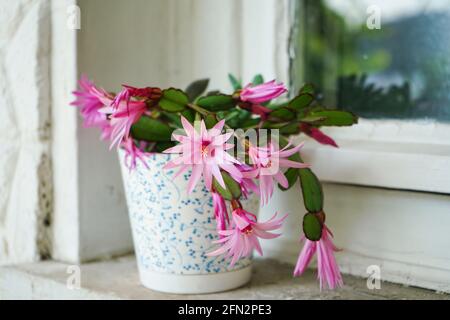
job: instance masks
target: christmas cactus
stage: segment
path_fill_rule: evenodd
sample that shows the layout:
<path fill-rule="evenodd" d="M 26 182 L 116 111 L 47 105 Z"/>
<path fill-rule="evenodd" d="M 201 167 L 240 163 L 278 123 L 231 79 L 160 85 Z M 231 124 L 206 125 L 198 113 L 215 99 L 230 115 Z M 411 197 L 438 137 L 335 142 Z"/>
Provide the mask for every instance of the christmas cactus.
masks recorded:
<path fill-rule="evenodd" d="M 79 107 L 86 127 L 100 127 L 102 139 L 110 141 L 110 147 L 120 147 L 126 151 L 126 163 L 130 170 L 135 169 L 138 160 L 145 164 L 145 157 L 150 153 L 158 152 L 178 155 L 166 164 L 165 170 L 178 169 L 177 174 L 190 171 L 188 194 L 202 180 L 211 193 L 218 233 L 217 248 L 207 255 L 224 255 L 230 258 L 231 266 L 242 257 L 248 256 L 255 250 L 262 255 L 259 239 L 271 239 L 279 236 L 275 231 L 281 227 L 286 215 L 279 216 L 276 212 L 269 221 L 260 222 L 254 213 L 247 211 L 240 202 L 251 193 L 259 194 L 262 205 L 266 205 L 270 199 L 276 186 L 285 191 L 300 182 L 306 213 L 298 225 L 303 231 L 302 240 L 304 244 L 294 271 L 294 275 L 302 275 L 315 253 L 317 254 L 318 272 L 321 287 L 335 288 L 342 285 L 342 278 L 334 256 L 336 249 L 331 240 L 332 234 L 325 223 L 322 188 L 318 179 L 301 157 L 300 152 L 302 145 L 293 145 L 292 137 L 304 133 L 320 143 L 336 147 L 336 142 L 319 129 L 324 126 L 352 126 L 358 119 L 350 112 L 326 108 L 317 99 L 312 85 L 305 85 L 289 99 L 280 97 L 288 93 L 284 84 L 273 81 L 265 82 L 260 74 L 244 87 L 234 76 L 228 75 L 234 91 L 230 93 L 211 91 L 205 94 L 208 84 L 208 79 L 195 81 L 184 90 L 173 88 L 163 89 L 155 87 L 138 88 L 126 85 L 116 94 L 108 92 L 96 86 L 85 77 L 80 80 L 80 89 L 74 92 L 76 99 L 72 104 Z"/>

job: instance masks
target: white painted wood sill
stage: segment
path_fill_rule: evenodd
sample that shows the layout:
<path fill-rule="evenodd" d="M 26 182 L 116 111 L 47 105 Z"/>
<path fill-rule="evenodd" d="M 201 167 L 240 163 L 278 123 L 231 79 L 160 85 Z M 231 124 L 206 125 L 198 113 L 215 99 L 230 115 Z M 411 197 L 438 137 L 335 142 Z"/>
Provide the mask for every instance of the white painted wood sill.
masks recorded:
<path fill-rule="evenodd" d="M 365 279 L 349 276 L 344 276 L 345 287 L 335 291 L 320 291 L 314 273 L 310 270 L 301 278 L 292 278 L 292 265 L 269 259 L 255 259 L 253 277 L 250 283 L 239 289 L 221 293 L 202 295 L 174 295 L 155 292 L 145 288 L 139 284 L 134 256 L 126 256 L 121 258 L 100 262 L 89 263 L 80 265 L 81 273 L 81 289 L 68 289 L 66 283 L 69 276 L 66 269 L 71 265 L 50 261 L 27 264 L 14 267 L 6 267 L 0 268 L 0 300 L 7 299 L 190 299 L 221 299 L 225 300 L 254 299 L 388 299 L 432 299 L 445 300 L 450 299 L 450 295 L 383 282 L 380 289 L 368 290 Z"/>

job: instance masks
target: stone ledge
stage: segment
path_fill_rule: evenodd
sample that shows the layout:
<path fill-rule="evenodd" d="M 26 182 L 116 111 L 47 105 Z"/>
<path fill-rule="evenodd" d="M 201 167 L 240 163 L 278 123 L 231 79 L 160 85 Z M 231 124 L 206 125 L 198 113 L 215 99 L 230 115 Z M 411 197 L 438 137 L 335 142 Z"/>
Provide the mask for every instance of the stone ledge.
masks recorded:
<path fill-rule="evenodd" d="M 247 285 L 236 290 L 220 293 L 201 295 L 175 295 L 156 292 L 142 287 L 139 283 L 136 264 L 133 256 L 126 256 L 110 260 L 88 263 L 81 265 L 81 289 L 68 290 L 66 283 L 69 276 L 67 272 L 68 264 L 50 261 L 0 268 L 0 300 L 5 299 L 222 299 L 226 300 L 233 299 L 450 299 L 450 295 L 438 293 L 431 291 L 383 282 L 380 290 L 367 290 L 365 279 L 349 276 L 344 276 L 345 285 L 341 290 L 320 292 L 313 270 L 309 271 L 301 278 L 292 278 L 292 266 L 288 264 L 269 259 L 255 259 L 252 281 Z"/>

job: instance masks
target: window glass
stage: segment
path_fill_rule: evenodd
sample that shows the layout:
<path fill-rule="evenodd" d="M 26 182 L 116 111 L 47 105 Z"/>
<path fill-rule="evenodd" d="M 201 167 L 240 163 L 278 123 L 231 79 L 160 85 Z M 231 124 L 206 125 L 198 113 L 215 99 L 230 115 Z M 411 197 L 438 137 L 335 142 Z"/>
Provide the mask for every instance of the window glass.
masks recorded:
<path fill-rule="evenodd" d="M 422 119 L 426 118 L 450 122 L 450 0 L 295 0 L 295 19 L 292 38 L 293 57 L 291 74 L 294 88 L 299 88 L 305 81 L 315 84 L 325 102 L 352 111 L 365 118 Z"/>

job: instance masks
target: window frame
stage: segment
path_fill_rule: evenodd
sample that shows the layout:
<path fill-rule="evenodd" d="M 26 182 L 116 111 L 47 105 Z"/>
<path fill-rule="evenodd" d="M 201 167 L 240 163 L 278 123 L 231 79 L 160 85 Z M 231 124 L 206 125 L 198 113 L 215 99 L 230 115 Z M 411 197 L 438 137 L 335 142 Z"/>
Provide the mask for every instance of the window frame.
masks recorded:
<path fill-rule="evenodd" d="M 104 65 L 96 63 L 95 58 L 103 52 L 91 44 L 92 40 L 81 37 L 80 31 L 66 28 L 67 5 L 79 5 L 81 9 L 81 31 L 88 27 L 93 38 L 99 27 L 108 28 L 102 21 L 99 25 L 85 23 L 90 10 L 86 5 L 96 5 L 86 0 L 68 0 L 67 4 L 52 0 L 52 54 L 51 58 L 52 104 L 52 152 L 54 199 L 54 208 L 52 220 L 53 242 L 52 258 L 61 261 L 77 263 L 133 252 L 133 247 L 124 196 L 121 190 L 122 182 L 115 178 L 121 173 L 118 169 L 118 159 L 98 137 L 98 131 L 83 128 L 76 110 L 67 106 L 73 97 L 71 92 L 77 88 L 77 80 L 83 71 L 89 70 L 89 74 L 96 82 L 102 75 L 101 85 L 107 87 L 119 86 L 125 75 L 120 73 L 120 79 L 105 76 L 110 68 L 103 70 Z M 148 19 L 148 31 L 156 30 L 155 25 L 166 25 L 165 29 L 152 37 L 153 41 L 145 45 L 160 48 L 145 58 L 159 63 L 150 64 L 151 73 L 127 75 L 131 78 L 145 77 L 141 82 L 167 86 L 182 87 L 194 79 L 207 76 L 211 79 L 210 88 L 230 89 L 226 74 L 230 71 L 248 81 L 257 73 L 263 73 L 267 78 L 276 77 L 281 81 L 286 81 L 288 68 L 286 56 L 287 42 L 284 36 L 288 33 L 287 5 L 289 0 L 251 0 L 214 3 L 206 0 L 180 2 L 175 0 L 153 4 L 153 13 L 164 12 L 155 19 Z M 110 10 L 115 10 L 124 16 L 133 15 L 139 4 L 127 5 L 122 1 L 116 0 L 110 4 Z M 101 159 L 102 170 L 96 171 L 90 163 L 95 159 Z M 143 60 L 142 55 L 137 52 L 136 61 Z M 218 63 L 217 53 L 223 54 L 223 59 Z M 202 43 L 211 43 L 206 50 Z M 120 60 L 121 53 L 116 53 L 115 58 Z M 218 13 L 214 16 L 211 11 Z"/>
<path fill-rule="evenodd" d="M 166 3 L 170 23 L 165 36 L 153 44 L 168 52 L 168 58 L 159 72 L 153 76 L 173 86 L 183 85 L 192 78 L 202 76 L 206 73 L 211 76 L 212 87 L 229 88 L 224 72 L 230 71 L 240 76 L 246 82 L 257 73 L 262 73 L 266 79 L 275 79 L 287 83 L 289 79 L 291 52 L 289 48 L 289 34 L 292 23 L 292 0 L 257 0 L 233 1 L 230 8 L 223 5 L 229 11 L 221 17 L 223 23 L 211 25 L 209 19 L 199 19 L 194 26 L 186 12 L 194 12 L 197 16 L 208 17 L 210 8 L 199 3 L 180 3 L 171 0 Z M 390 124 L 362 119 L 359 125 L 348 128 L 330 128 L 326 130 L 341 145 L 340 149 L 320 145 L 312 141 L 304 147 L 305 159 L 311 162 L 313 168 L 321 180 L 344 183 L 437 192 L 450 193 L 450 185 L 445 182 L 450 180 L 450 152 L 443 154 L 441 148 L 449 151 L 450 141 L 445 141 L 446 136 L 450 137 L 450 126 L 423 123 L 420 137 L 415 137 L 416 124 Z M 85 166 L 80 165 L 79 152 L 88 139 L 81 139 L 81 134 L 86 132 L 80 125 L 75 109 L 67 110 L 67 103 L 71 98 L 70 92 L 75 89 L 80 64 L 78 35 L 76 31 L 63 28 L 66 20 L 66 5 L 52 1 L 52 99 L 53 111 L 52 143 L 54 188 L 53 241 L 53 258 L 64 261 L 77 262 L 115 254 L 124 250 L 122 245 L 112 242 L 106 247 L 101 244 L 93 251 L 87 251 L 83 241 L 89 235 L 128 237 L 125 231 L 114 234 L 103 234 L 96 228 L 84 228 L 89 224 L 96 225 L 95 215 L 82 214 L 83 201 L 98 198 L 81 186 L 80 176 L 89 174 Z M 220 66 L 215 66 L 217 60 L 206 61 L 207 55 L 196 43 L 213 40 L 216 31 L 230 35 L 219 46 L 226 58 Z M 434 169 L 424 178 L 423 166 L 433 162 Z M 109 214 L 118 217 L 126 215 L 117 209 Z M 197 42 L 186 41 L 192 34 L 196 34 Z M 131 249 L 131 239 L 122 242 Z M 181 46 L 189 48 L 183 51 L 175 50 Z M 384 143 L 386 148 L 376 147 Z M 397 151 L 389 154 L 388 149 Z M 376 161 L 369 157 L 378 157 Z M 72 4 L 80 3 L 72 0 Z M 95 153 L 101 152 L 94 148 Z"/>

